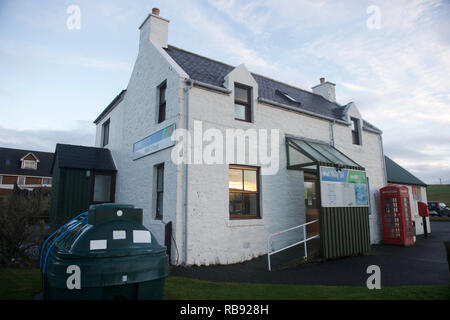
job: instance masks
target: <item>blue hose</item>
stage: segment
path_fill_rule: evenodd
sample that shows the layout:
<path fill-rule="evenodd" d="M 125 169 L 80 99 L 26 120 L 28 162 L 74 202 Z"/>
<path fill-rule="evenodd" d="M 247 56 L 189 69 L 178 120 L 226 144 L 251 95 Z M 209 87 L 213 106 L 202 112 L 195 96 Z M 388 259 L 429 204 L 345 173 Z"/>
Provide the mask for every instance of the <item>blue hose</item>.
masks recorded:
<path fill-rule="evenodd" d="M 53 241 L 49 247 L 46 253 L 44 261 L 42 267 L 42 274 L 45 274 L 46 266 L 47 261 L 49 253 L 55 243 L 64 235 L 70 230 L 76 226 L 77 226 L 84 222 L 89 217 L 85 217 L 79 221 L 76 222 L 70 226 Z M 74 218 L 66 224 L 66 225 L 73 221 L 76 218 Z M 78 217 L 82 215 L 77 216 Z"/>
<path fill-rule="evenodd" d="M 45 251 L 45 247 L 47 243 L 52 237 L 69 224 L 81 216 L 86 214 L 89 212 L 83 212 L 67 222 L 67 223 L 62 226 L 49 236 L 45 241 L 42 247 L 41 253 L 40 256 L 40 268 L 42 268 L 42 260 L 43 252 Z"/>

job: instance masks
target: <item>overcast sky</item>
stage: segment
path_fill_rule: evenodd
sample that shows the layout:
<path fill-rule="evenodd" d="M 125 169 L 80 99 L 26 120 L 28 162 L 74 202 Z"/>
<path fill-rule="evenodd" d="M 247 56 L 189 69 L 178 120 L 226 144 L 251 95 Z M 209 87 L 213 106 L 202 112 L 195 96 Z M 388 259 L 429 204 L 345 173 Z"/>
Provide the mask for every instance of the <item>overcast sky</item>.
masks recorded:
<path fill-rule="evenodd" d="M 383 131 L 385 154 L 427 183 L 450 183 L 450 1 L 429 1 L 399 0 L 393 1 L 277 0 L 234 1 L 218 0 L 154 1 L 96 0 L 48 1 L 0 0 L 0 146 L 47 151 L 54 151 L 56 142 L 86 145 L 94 145 L 95 127 L 92 121 L 127 84 L 137 54 L 139 26 L 154 6 L 160 8 L 161 16 L 170 19 L 169 44 L 233 65 L 245 64 L 249 70 L 309 90 L 323 77 L 336 84 L 337 101 L 343 105 L 354 100 L 365 119 Z M 81 15 L 80 29 L 69 29 L 66 23 L 71 14 L 66 12 L 70 5 L 79 6 Z"/>

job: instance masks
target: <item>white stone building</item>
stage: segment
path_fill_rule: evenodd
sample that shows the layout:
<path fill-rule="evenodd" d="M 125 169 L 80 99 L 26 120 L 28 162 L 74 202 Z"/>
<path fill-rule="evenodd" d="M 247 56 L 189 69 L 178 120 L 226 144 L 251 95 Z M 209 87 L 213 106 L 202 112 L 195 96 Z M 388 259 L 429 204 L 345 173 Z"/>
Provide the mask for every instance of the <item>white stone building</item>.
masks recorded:
<path fill-rule="evenodd" d="M 327 152 L 356 163 L 353 169 L 364 170 L 369 193 L 364 210 L 368 211 L 366 221 L 371 243 L 381 242 L 381 222 L 377 194 L 378 190 L 387 184 L 385 169 L 381 131 L 365 121 L 354 103 L 340 104 L 336 102 L 335 85 L 322 79 L 310 92 L 248 71 L 245 65 L 232 66 L 167 45 L 169 20 L 159 17 L 159 11 L 153 11 L 140 26 L 140 39 L 138 56 L 127 88 L 117 96 L 95 121 L 97 127 L 96 146 L 110 149 L 117 169 L 116 190 L 116 203 L 129 203 L 144 209 L 144 225 L 153 232 L 161 243 L 165 243 L 165 224 L 171 221 L 173 226 L 171 258 L 172 263 L 191 265 L 225 264 L 241 262 L 267 253 L 266 243 L 268 235 L 321 217 L 320 192 L 321 179 L 316 176 L 320 160 L 315 156 L 316 165 L 312 171 L 288 169 L 286 138 L 320 148 Z M 276 174 L 262 174 L 267 168 L 259 157 L 256 163 L 250 160 L 250 153 L 257 143 L 250 143 L 243 161 L 225 162 L 226 155 L 214 154 L 217 163 L 210 164 L 200 156 L 198 143 L 192 142 L 190 150 L 192 164 L 176 163 L 172 160 L 172 153 L 178 146 L 172 141 L 174 129 L 187 129 L 195 141 L 195 133 L 203 135 L 203 156 L 207 154 L 214 138 L 227 136 L 226 129 L 240 129 L 271 134 L 279 130 L 270 147 L 277 169 Z M 303 235 L 299 233 L 280 239 L 279 246 Z M 342 172 L 342 164 L 337 161 L 327 161 L 328 165 Z M 322 229 L 310 227 L 313 235 Z M 290 157 L 303 158 L 299 153 Z M 338 155 L 336 149 L 343 153 L 342 157 Z M 341 234 L 345 242 L 348 235 Z"/>

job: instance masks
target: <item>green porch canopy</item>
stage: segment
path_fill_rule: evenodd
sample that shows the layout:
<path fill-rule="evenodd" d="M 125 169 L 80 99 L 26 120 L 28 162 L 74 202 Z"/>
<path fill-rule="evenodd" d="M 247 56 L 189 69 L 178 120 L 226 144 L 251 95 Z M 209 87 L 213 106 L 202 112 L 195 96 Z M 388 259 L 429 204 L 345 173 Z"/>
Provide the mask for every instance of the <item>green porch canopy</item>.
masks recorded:
<path fill-rule="evenodd" d="M 317 169 L 317 166 L 322 166 L 339 167 L 358 170 L 365 170 L 361 166 L 331 145 L 324 143 L 291 137 L 286 137 L 287 157 L 287 168 L 290 169 L 302 170 L 309 169 Z"/>

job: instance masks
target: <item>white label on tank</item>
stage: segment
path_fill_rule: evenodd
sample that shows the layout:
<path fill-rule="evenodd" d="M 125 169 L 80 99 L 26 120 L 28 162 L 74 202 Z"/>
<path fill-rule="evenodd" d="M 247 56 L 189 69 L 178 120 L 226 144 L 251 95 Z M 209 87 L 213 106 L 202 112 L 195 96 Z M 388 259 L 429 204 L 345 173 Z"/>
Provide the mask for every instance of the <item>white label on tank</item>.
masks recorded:
<path fill-rule="evenodd" d="M 124 230 L 113 230 L 113 240 L 127 239 L 126 238 L 126 231 Z"/>
<path fill-rule="evenodd" d="M 136 243 L 151 243 L 151 236 L 149 231 L 145 230 L 133 230 L 133 242 Z"/>
<path fill-rule="evenodd" d="M 107 240 L 91 240 L 90 243 L 90 250 L 102 250 L 107 248 Z"/>

